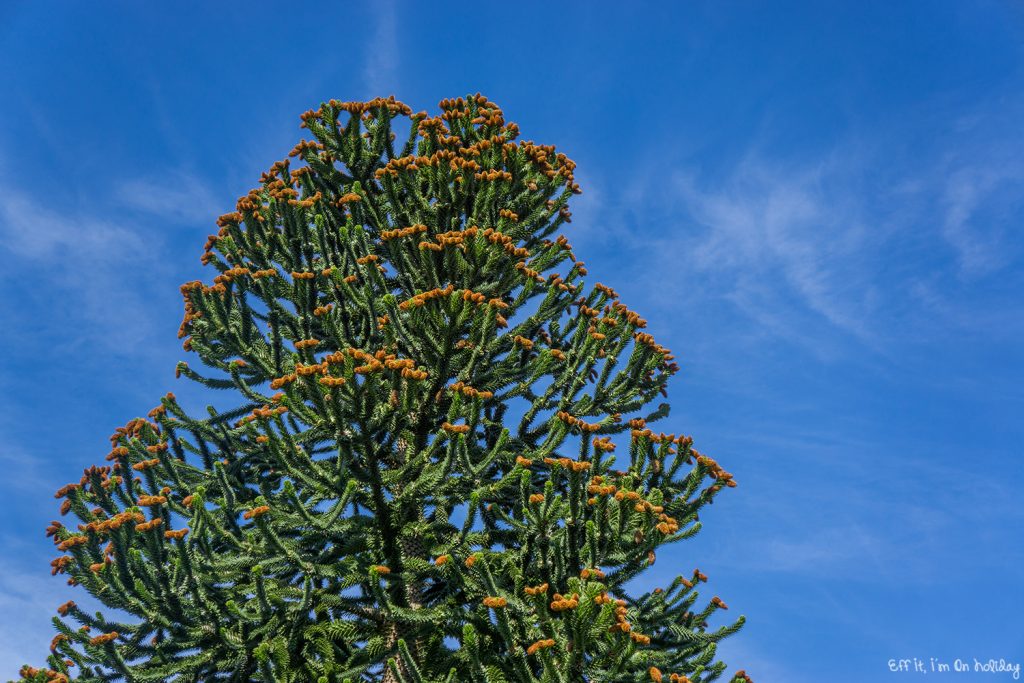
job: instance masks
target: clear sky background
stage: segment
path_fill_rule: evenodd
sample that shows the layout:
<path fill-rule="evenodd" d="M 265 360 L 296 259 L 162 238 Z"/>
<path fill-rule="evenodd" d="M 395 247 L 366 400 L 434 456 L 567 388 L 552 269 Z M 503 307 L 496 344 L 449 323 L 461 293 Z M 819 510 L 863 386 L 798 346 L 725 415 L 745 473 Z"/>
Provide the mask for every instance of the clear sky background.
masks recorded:
<path fill-rule="evenodd" d="M 643 580 L 648 588 L 698 567 L 711 577 L 704 598 L 717 594 L 749 624 L 719 648 L 731 671 L 744 667 L 758 683 L 872 683 L 917 677 L 888 671 L 889 658 L 1024 661 L 1024 464 L 1024 225 L 1024 5 L 1012 2 L 631 2 L 401 3 L 247 3 L 6 2 L 0 29 L 0 452 L 4 486 L 0 538 L 0 680 L 44 659 L 58 603 L 85 595 L 48 571 L 55 552 L 42 530 L 58 511 L 52 492 L 104 458 L 112 429 L 152 408 L 166 391 L 187 392 L 172 370 L 184 354 L 175 335 L 183 313 L 178 284 L 209 275 L 198 262 L 206 236 L 267 168 L 302 138 L 298 114 L 330 98 L 347 100 L 394 94 L 414 109 L 436 112 L 438 100 L 480 91 L 498 103 L 527 139 L 554 145 L 578 163 L 574 218 L 566 233 L 594 280 L 613 286 L 683 366 L 669 386 L 673 413 L 656 430 L 690 434 L 740 482 L 706 511 L 701 535 L 663 552 Z M 1002 681 L 1009 674 L 931 674 L 927 680 Z"/>

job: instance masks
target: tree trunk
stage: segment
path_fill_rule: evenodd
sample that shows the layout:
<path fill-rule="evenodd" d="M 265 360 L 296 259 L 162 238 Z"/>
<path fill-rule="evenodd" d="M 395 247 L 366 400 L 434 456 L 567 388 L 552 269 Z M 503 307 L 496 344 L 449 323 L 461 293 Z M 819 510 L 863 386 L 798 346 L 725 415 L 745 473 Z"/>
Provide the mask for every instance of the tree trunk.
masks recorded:
<path fill-rule="evenodd" d="M 408 673 L 404 664 L 397 654 L 397 641 L 401 638 L 406 640 L 413 658 L 418 665 L 422 665 L 425 656 L 423 638 L 415 635 L 410 641 L 408 636 L 415 631 L 415 626 L 404 625 L 388 622 L 386 626 L 386 644 L 389 651 L 396 651 L 396 658 L 399 670 L 403 676 L 408 678 Z M 428 560 L 429 558 L 418 534 L 402 535 L 398 540 L 403 560 L 413 557 Z M 420 609 L 422 605 L 422 586 L 417 582 L 408 582 L 405 586 L 405 598 L 410 609 Z M 397 455 L 396 459 L 400 464 L 405 462 L 404 454 L 409 443 L 404 439 L 399 437 L 396 441 Z M 398 683 L 398 679 L 391 673 L 390 667 L 386 667 L 383 683 Z M 414 412 L 409 414 L 410 423 L 414 425 L 418 415 Z M 396 488 L 396 495 L 401 492 L 401 483 Z"/>

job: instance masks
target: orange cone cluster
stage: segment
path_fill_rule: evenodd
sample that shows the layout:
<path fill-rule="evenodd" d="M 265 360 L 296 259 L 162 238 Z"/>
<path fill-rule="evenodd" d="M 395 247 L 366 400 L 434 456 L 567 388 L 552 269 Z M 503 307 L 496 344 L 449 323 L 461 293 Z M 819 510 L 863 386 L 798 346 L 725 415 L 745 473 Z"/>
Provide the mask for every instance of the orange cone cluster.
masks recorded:
<path fill-rule="evenodd" d="M 546 595 L 549 586 L 546 582 L 534 587 L 524 587 L 524 592 L 528 595 L 532 596 L 541 595 Z"/>
<path fill-rule="evenodd" d="M 296 157 L 304 154 L 308 151 L 319 151 L 325 149 L 322 143 L 314 140 L 312 141 L 307 141 L 302 138 L 288 154 L 289 157 Z"/>
<path fill-rule="evenodd" d="M 81 484 L 70 483 L 60 488 L 53 496 L 58 499 L 62 498 L 72 491 L 81 487 Z"/>
<path fill-rule="evenodd" d="M 554 639 L 543 639 L 535 642 L 528 647 L 526 651 L 528 655 L 532 655 L 540 650 L 552 647 L 557 643 Z"/>
<path fill-rule="evenodd" d="M 478 109 L 478 116 L 472 119 L 471 123 L 475 125 L 498 127 L 504 125 L 503 112 L 498 108 L 493 106 L 490 108 L 482 108 Z"/>
<path fill-rule="evenodd" d="M 281 388 L 292 382 L 296 381 L 298 376 L 297 373 L 292 373 L 273 379 L 270 383 L 270 387 L 273 391 Z"/>
<path fill-rule="evenodd" d="M 515 269 L 522 272 L 525 277 L 529 278 L 542 283 L 544 282 L 544 277 L 537 271 L 526 266 L 526 263 L 521 261 L 515 264 Z"/>
<path fill-rule="evenodd" d="M 614 601 L 616 605 L 614 612 L 616 623 L 608 630 L 613 633 L 618 632 L 627 633 L 631 631 L 631 625 L 627 619 L 627 609 L 625 600 L 619 599 Z M 604 602 L 613 602 L 606 594 Z"/>
<path fill-rule="evenodd" d="M 63 552 L 74 547 L 88 543 L 89 537 L 83 534 L 84 535 L 77 535 L 69 536 L 57 545 L 57 549 Z"/>
<path fill-rule="evenodd" d="M 616 494 L 616 486 L 613 484 L 604 484 L 604 477 L 599 475 L 593 477 L 587 489 L 588 493 L 604 496 Z M 588 504 L 593 505 L 597 502 L 596 498 L 588 498 Z"/>
<path fill-rule="evenodd" d="M 406 156 L 392 159 L 382 168 L 375 170 L 375 177 L 379 179 L 386 175 L 390 175 L 393 177 L 397 177 L 401 171 L 414 171 L 418 170 L 417 160 L 422 159 L 426 160 L 426 157 Z"/>
<path fill-rule="evenodd" d="M 46 676 L 46 683 L 68 683 L 69 680 L 66 675 L 49 669 L 38 669 L 25 664 L 19 671 L 19 675 L 23 678 L 33 678 L 42 673 Z"/>
<path fill-rule="evenodd" d="M 118 440 L 124 438 L 140 438 L 142 434 L 142 427 L 149 427 L 154 432 L 160 433 L 160 425 L 137 418 L 127 422 L 124 427 L 118 427 L 111 436 L 111 446 L 117 445 Z"/>
<path fill-rule="evenodd" d="M 353 369 L 356 374 L 368 374 L 386 369 L 393 370 L 399 370 L 402 378 L 421 381 L 428 377 L 428 372 L 415 369 L 415 362 L 410 359 L 400 359 L 394 354 L 381 349 L 372 354 L 353 348 L 347 348 L 345 353 L 366 363 Z M 326 363 L 341 363 L 343 359 L 342 352 L 338 352 L 325 357 L 323 365 L 326 373 Z"/>
<path fill-rule="evenodd" d="M 270 268 L 266 269 L 258 270 L 250 272 L 250 276 L 255 279 L 266 277 L 271 277 L 279 275 L 278 271 L 274 268 Z"/>
<path fill-rule="evenodd" d="M 119 637 L 118 632 L 111 632 L 94 637 L 89 641 L 91 645 L 99 645 L 111 642 Z"/>
<path fill-rule="evenodd" d="M 106 520 L 93 521 L 85 525 L 83 530 L 101 534 L 118 529 L 123 525 L 129 522 L 140 524 L 146 521 L 144 515 L 138 512 L 132 512 L 126 511 L 117 514 Z"/>
<path fill-rule="evenodd" d="M 648 322 L 623 304 L 619 302 L 616 302 L 611 305 L 613 310 L 626 318 L 627 322 L 639 328 L 645 328 Z"/>
<path fill-rule="evenodd" d="M 343 195 L 337 199 L 336 204 L 339 208 L 343 208 L 346 204 L 351 203 L 358 202 L 362 201 L 362 197 L 359 194 L 352 192 Z"/>
<path fill-rule="evenodd" d="M 455 425 L 446 421 L 442 423 L 441 428 L 445 431 L 449 433 L 458 434 L 465 434 L 470 430 L 470 426 L 465 424 L 459 425 Z"/>
<path fill-rule="evenodd" d="M 250 519 L 254 519 L 265 514 L 270 511 L 270 507 L 267 505 L 263 505 L 250 509 L 243 513 L 243 519 L 249 520 Z"/>
<path fill-rule="evenodd" d="M 393 95 L 386 98 L 375 98 L 366 102 L 361 102 L 349 101 L 343 102 L 333 99 L 328 102 L 329 106 L 334 109 L 347 112 L 354 115 L 359 116 L 382 107 L 387 109 L 388 113 L 393 115 L 398 114 L 409 115 L 412 109 L 402 102 L 397 100 Z"/>
<path fill-rule="evenodd" d="M 558 287 L 562 291 L 569 291 L 572 289 L 569 285 L 565 284 L 561 276 L 557 274 L 553 274 L 549 277 L 550 285 Z M 578 285 L 582 287 L 582 284 Z M 592 329 L 588 331 L 593 331 Z"/>
<path fill-rule="evenodd" d="M 566 457 L 558 458 L 545 457 L 544 462 L 550 466 L 559 465 L 573 472 L 581 472 L 589 470 L 592 466 L 592 463 L 585 461 L 576 461 Z"/>
<path fill-rule="evenodd" d="M 156 518 L 146 522 L 139 523 L 135 527 L 135 531 L 140 533 L 145 532 L 158 527 L 163 524 L 163 518 Z"/>
<path fill-rule="evenodd" d="M 402 310 L 407 310 L 411 307 L 417 307 L 425 305 L 429 301 L 436 298 L 445 297 L 454 292 L 454 285 L 449 284 L 446 288 L 442 289 L 438 288 L 419 294 L 415 295 L 409 299 L 400 303 L 398 307 Z"/>
<path fill-rule="evenodd" d="M 54 576 L 59 573 L 65 573 L 68 564 L 70 564 L 75 559 L 71 556 L 63 556 L 51 561 L 51 566 L 52 568 L 51 575 Z"/>
<path fill-rule="evenodd" d="M 302 200 L 294 199 L 288 199 L 288 205 L 304 208 L 311 208 L 322 199 L 322 195 L 321 191 L 317 191 L 314 195 Z"/>
<path fill-rule="evenodd" d="M 677 437 L 673 434 L 660 433 L 656 434 L 651 430 L 643 427 L 645 425 L 639 425 L 631 429 L 631 437 L 634 439 L 646 438 L 653 443 L 659 444 L 664 443 L 675 443 L 684 446 L 689 445 L 692 441 L 691 437 L 681 436 Z M 668 453 L 673 453 L 676 451 L 670 448 Z"/>
<path fill-rule="evenodd" d="M 263 200 L 261 196 L 261 190 L 254 188 L 248 192 L 246 196 L 239 198 L 236 204 L 236 211 L 240 214 L 251 214 L 253 218 L 259 222 L 263 222 L 264 218 L 260 212 L 263 207 Z"/>
<path fill-rule="evenodd" d="M 697 463 L 709 470 L 709 476 L 721 483 L 712 486 L 710 490 L 715 491 L 720 490 L 721 486 L 736 487 L 737 485 L 732 474 L 726 471 L 715 461 L 709 457 L 700 454 L 696 451 L 692 451 L 696 456 Z"/>
<path fill-rule="evenodd" d="M 602 425 L 598 423 L 591 424 L 584 421 L 571 415 L 565 411 L 557 411 L 556 417 L 570 425 L 576 427 L 584 432 L 595 432 L 601 429 Z"/>
<path fill-rule="evenodd" d="M 485 228 L 482 234 L 490 243 L 501 245 L 508 254 L 516 258 L 524 258 L 530 255 L 529 250 L 515 246 L 516 240 L 505 234 L 493 228 Z"/>
<path fill-rule="evenodd" d="M 513 342 L 523 347 L 528 350 L 533 348 L 534 344 L 532 340 L 526 338 L 518 335 L 513 337 Z"/>
<path fill-rule="evenodd" d="M 639 343 L 644 345 L 653 350 L 657 353 L 662 355 L 666 360 L 670 360 L 674 357 L 669 349 L 656 343 L 652 335 L 645 333 L 635 332 L 632 337 Z"/>
<path fill-rule="evenodd" d="M 62 634 L 57 634 L 52 640 L 50 646 L 50 651 L 54 653 L 56 649 L 60 642 L 64 641 L 68 639 L 66 635 Z"/>
<path fill-rule="evenodd" d="M 418 245 L 420 249 L 427 249 L 435 251 L 440 251 L 449 246 L 457 246 L 465 251 L 465 242 L 468 238 L 473 237 L 479 232 L 478 226 L 472 226 L 463 230 L 455 230 L 435 235 L 434 238 L 435 242 L 421 241 Z"/>
<path fill-rule="evenodd" d="M 690 679 L 684 675 L 675 673 L 671 673 L 667 679 L 669 683 L 691 683 Z M 648 672 L 651 679 L 656 683 L 660 683 L 665 680 L 660 670 L 656 667 L 651 666 Z"/>
<path fill-rule="evenodd" d="M 405 228 L 381 231 L 380 237 L 382 241 L 386 241 L 394 239 L 413 236 L 427 231 L 428 229 L 426 225 L 420 224 L 415 224 L 415 225 Z"/>
<path fill-rule="evenodd" d="M 243 267 L 235 267 L 226 270 L 214 278 L 214 283 L 218 284 L 223 283 L 225 284 L 230 283 L 235 279 L 244 275 L 250 275 L 250 269 Z"/>
<path fill-rule="evenodd" d="M 468 397 L 473 398 L 488 399 L 493 398 L 493 392 L 487 391 L 480 391 L 460 381 L 448 386 L 452 392 L 459 393 Z"/>
<path fill-rule="evenodd" d="M 559 612 L 577 608 L 579 604 L 579 593 L 573 593 L 572 596 L 567 598 L 556 592 L 553 596 L 553 601 L 548 605 L 552 611 Z"/>
<path fill-rule="evenodd" d="M 271 409 L 268 405 L 263 407 L 255 409 L 248 415 L 239 420 L 235 425 L 239 427 L 250 422 L 260 419 L 268 419 L 274 416 L 288 412 L 288 408 L 284 406 L 279 406 Z"/>

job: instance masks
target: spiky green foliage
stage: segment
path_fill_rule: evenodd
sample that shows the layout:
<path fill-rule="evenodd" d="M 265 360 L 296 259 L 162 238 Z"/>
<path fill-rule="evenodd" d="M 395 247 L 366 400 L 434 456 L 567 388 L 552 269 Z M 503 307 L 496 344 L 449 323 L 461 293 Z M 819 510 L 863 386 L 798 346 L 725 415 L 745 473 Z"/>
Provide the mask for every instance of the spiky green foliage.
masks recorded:
<path fill-rule="evenodd" d="M 608 286 L 584 284 L 585 269 L 563 236 L 548 240 L 568 219 L 574 164 L 552 147 L 521 142 L 496 105 L 480 95 L 441 102 L 442 116 L 430 118 L 393 99 L 325 104 L 301 117 L 314 138 L 274 165 L 210 238 L 202 261 L 218 271 L 212 282 L 183 285 L 186 314 L 180 333 L 206 369 L 178 364 L 179 375 L 235 396 L 232 407 L 190 417 L 169 393 L 146 419 L 134 419 L 113 434 L 109 466 L 88 468 L 80 481 L 57 492 L 81 523 L 76 530 L 55 522 L 48 531 L 63 554 L 52 565 L 120 616 L 87 613 L 72 603 L 61 606 L 47 669 L 22 671 L 27 681 L 244 682 L 535 682 L 715 681 L 725 669 L 715 658 L 716 642 L 740 628 L 744 618 L 710 631 L 707 622 L 725 603 L 698 595 L 699 571 L 638 597 L 628 595 L 624 585 L 655 561 L 655 551 L 699 531 L 698 512 L 733 478 L 684 437 L 653 433 L 646 425 L 668 415 L 668 404 L 652 405 L 678 366 Z M 394 128 L 410 119 L 405 146 L 396 152 Z"/>

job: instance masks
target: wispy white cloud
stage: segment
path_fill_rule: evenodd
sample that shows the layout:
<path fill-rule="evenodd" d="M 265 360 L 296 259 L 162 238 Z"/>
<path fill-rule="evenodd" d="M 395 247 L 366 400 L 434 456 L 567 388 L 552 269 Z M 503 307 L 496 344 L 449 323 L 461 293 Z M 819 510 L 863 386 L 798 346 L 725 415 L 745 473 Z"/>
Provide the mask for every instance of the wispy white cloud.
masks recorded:
<path fill-rule="evenodd" d="M 950 572 L 991 569 L 1024 559 L 1024 545 L 1003 542 L 999 533 L 1024 525 L 1024 516 L 1013 485 L 983 463 L 994 458 L 979 454 L 975 468 L 935 457 L 942 449 L 941 437 L 934 444 L 873 437 L 866 430 L 846 429 L 833 434 L 813 429 L 806 433 L 790 428 L 784 434 L 768 428 L 755 434 L 731 434 L 729 451 L 760 455 L 760 463 L 737 458 L 735 471 L 743 495 L 729 500 L 729 509 L 747 530 L 736 535 L 725 533 L 721 542 L 709 547 L 710 557 L 721 562 L 742 553 L 749 570 L 822 580 L 858 580 L 869 576 L 898 585 L 909 583 L 917 585 L 946 580 Z M 1001 555 L 986 550 L 999 543 Z M 859 434 L 854 448 L 847 434 Z M 734 459 L 726 453 L 724 463 Z"/>
<path fill-rule="evenodd" d="M 0 245 L 16 257 L 34 262 L 55 259 L 72 254 L 89 258 L 90 262 L 97 260 L 107 262 L 116 254 L 139 249 L 143 245 L 140 236 L 135 232 L 114 224 L 89 217 L 78 217 L 61 213 L 25 194 L 7 189 L 0 197 Z"/>
<path fill-rule="evenodd" d="M 687 270 L 715 280 L 727 298 L 750 315 L 757 316 L 780 332 L 785 326 L 778 315 L 795 304 L 815 313 L 836 327 L 865 340 L 871 339 L 871 329 L 865 324 L 876 295 L 869 273 L 855 266 L 869 250 L 869 231 L 852 197 L 837 195 L 829 185 L 836 173 L 842 173 L 826 162 L 807 168 L 787 168 L 750 157 L 739 164 L 727 181 L 716 189 L 699 188 L 691 174 L 676 172 L 668 185 L 679 207 L 684 208 L 699 229 L 699 235 L 685 241 Z"/>
<path fill-rule="evenodd" d="M 801 538 L 778 537 L 765 540 L 762 545 L 751 552 L 758 557 L 758 566 L 761 571 L 812 573 L 833 576 L 841 566 L 856 562 L 859 569 L 863 569 L 867 559 L 876 567 L 881 564 L 877 561 L 883 553 L 881 539 L 860 524 L 853 523 L 823 528 L 817 527 L 805 528 Z"/>
<path fill-rule="evenodd" d="M 916 341 L 957 331 L 1006 334 L 1022 307 L 1007 298 L 976 296 L 970 282 L 987 275 L 1012 273 L 1024 254 L 1024 245 L 1019 238 L 1024 217 L 1024 163 L 990 142 L 966 141 L 952 153 L 939 148 L 922 157 L 893 163 L 883 141 L 850 139 L 807 161 L 786 161 L 766 154 L 757 144 L 731 168 L 713 176 L 684 165 L 672 168 L 651 164 L 613 192 L 604 178 L 589 178 L 573 212 L 582 242 L 633 254 L 641 265 L 632 273 L 633 291 L 643 291 L 647 305 L 708 317 L 709 312 L 729 324 L 729 339 L 752 342 L 775 338 L 798 344 L 818 358 L 834 358 L 851 341 L 884 357 L 891 354 L 893 342 Z M 723 314 L 722 304 L 742 317 Z"/>
<path fill-rule="evenodd" d="M 1024 167 L 1019 162 L 1008 164 L 987 164 L 983 166 L 965 166 L 951 171 L 945 186 L 942 199 L 945 214 L 941 234 L 956 251 L 961 274 L 967 277 L 983 276 L 1000 270 L 1013 260 L 1015 245 L 1009 244 L 1008 239 L 1013 232 L 1019 233 L 1022 228 L 1024 197 L 1019 184 L 1024 175 Z M 1015 208 L 1019 211 L 1016 217 L 1006 215 Z"/>
<path fill-rule="evenodd" d="M 45 666 L 51 640 L 57 632 L 51 620 L 57 615 L 56 607 L 69 600 L 74 600 L 84 611 L 94 613 L 99 610 L 109 619 L 135 620 L 130 615 L 106 607 L 82 588 L 68 586 L 62 575 L 52 576 L 48 555 L 40 553 L 37 543 L 28 543 L 19 535 L 4 534 L 0 540 L 6 552 L 0 560 L 0 614 L 17 618 L 0 618 L 0 679 L 16 679 L 18 670 L 24 663 L 36 667 Z"/>
<path fill-rule="evenodd" d="M 225 212 L 222 204 L 203 180 L 194 175 L 178 171 L 156 178 L 140 178 L 125 180 L 115 186 L 115 199 L 121 204 L 158 217 L 163 220 L 180 223 L 199 223 L 212 225 L 217 216 Z"/>
<path fill-rule="evenodd" d="M 3 428 L 0 433 L 4 437 L 0 448 L 0 469 L 5 472 L 5 481 L 9 493 L 18 494 L 30 494 L 34 497 L 40 491 L 45 491 L 53 487 L 53 478 L 47 470 L 49 463 L 34 455 L 18 443 L 18 439 Z"/>
<path fill-rule="evenodd" d="M 740 313 L 745 325 L 730 324 L 729 337 L 733 342 L 760 343 L 767 337 L 792 342 L 818 358 L 834 356 L 834 339 L 853 339 L 878 350 L 883 344 L 874 321 L 884 296 L 875 259 L 894 226 L 867 214 L 856 192 L 858 168 L 839 152 L 810 165 L 786 164 L 751 153 L 722 177 L 710 182 L 687 167 L 639 173 L 629 184 L 610 194 L 602 184 L 592 181 L 573 215 L 584 240 L 617 251 L 642 249 L 633 261 L 639 265 L 630 276 L 632 292 L 643 292 L 646 306 L 704 316 L 711 306 L 720 320 L 727 310 Z"/>
<path fill-rule="evenodd" d="M 0 614 L 19 615 L 17 619 L 0 619 L 0 677 L 15 679 L 21 666 L 27 664 L 37 667 L 45 664 L 45 658 L 49 653 L 48 644 L 56 633 L 51 620 L 56 614 L 56 607 L 71 597 L 81 599 L 81 591 L 75 593 L 57 577 L 52 577 L 44 560 L 31 569 L 4 557 L 0 562 Z M 6 538 L 4 543 L 9 555 L 13 544 L 11 538 Z"/>
<path fill-rule="evenodd" d="M 146 232 L 138 228 L 85 213 L 54 208 L 36 197 L 8 188 L 0 196 L 0 252 L 5 252 L 5 270 L 1 277 L 7 280 L 8 297 L 0 308 L 0 320 L 4 325 L 7 345 L 30 344 L 42 334 L 51 339 L 55 352 L 86 343 L 111 343 L 121 349 L 139 348 L 155 329 L 146 297 L 150 282 L 165 271 L 158 257 L 162 242 L 154 231 Z"/>
<path fill-rule="evenodd" d="M 397 85 L 397 69 L 399 62 L 399 55 L 397 18 L 394 0 L 380 0 L 372 4 L 373 33 L 366 46 L 363 67 L 363 77 L 368 97 L 385 97 L 392 94 Z"/>

